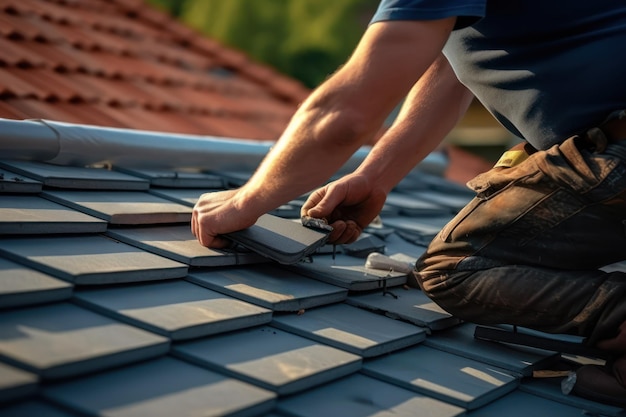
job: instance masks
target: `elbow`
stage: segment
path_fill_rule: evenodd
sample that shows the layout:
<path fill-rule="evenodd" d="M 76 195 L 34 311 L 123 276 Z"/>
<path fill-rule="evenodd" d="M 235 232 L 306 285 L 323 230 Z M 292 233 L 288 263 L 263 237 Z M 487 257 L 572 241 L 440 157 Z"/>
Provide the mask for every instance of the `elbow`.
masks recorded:
<path fill-rule="evenodd" d="M 355 149 L 369 142 L 380 127 L 360 109 L 339 102 L 333 103 L 313 102 L 307 103 L 307 107 L 301 108 L 301 117 L 308 122 L 311 136 L 325 145 L 330 144 L 333 146 L 351 148 Z"/>

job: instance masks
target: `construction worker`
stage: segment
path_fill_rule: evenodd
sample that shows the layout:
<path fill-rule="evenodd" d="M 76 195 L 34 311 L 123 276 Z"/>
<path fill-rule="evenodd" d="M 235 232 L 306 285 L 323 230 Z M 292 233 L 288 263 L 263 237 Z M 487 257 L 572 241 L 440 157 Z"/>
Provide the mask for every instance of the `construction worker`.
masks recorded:
<path fill-rule="evenodd" d="M 524 140 L 524 145 L 507 153 L 496 166 L 468 183 L 477 195 L 439 234 L 416 264 L 415 279 L 425 293 L 448 312 L 464 320 L 484 324 L 509 323 L 548 332 L 581 335 L 587 344 L 613 353 L 617 359 L 603 367 L 587 365 L 579 371 L 575 390 L 584 397 L 626 407 L 626 273 L 599 271 L 602 266 L 626 259 L 626 114 L 620 110 L 626 109 L 626 3 L 612 0 L 549 2 L 538 0 L 383 0 L 349 61 L 309 96 L 248 183 L 238 189 L 203 195 L 193 210 L 192 231 L 204 246 L 223 247 L 228 243 L 220 235 L 251 226 L 261 215 L 325 183 L 359 147 L 372 140 L 391 110 L 406 97 L 397 119 L 355 171 L 315 191 L 301 209 L 303 214 L 326 219 L 333 227 L 330 242 L 351 243 L 382 209 L 387 193 L 447 136 L 475 97 L 511 132 Z"/>

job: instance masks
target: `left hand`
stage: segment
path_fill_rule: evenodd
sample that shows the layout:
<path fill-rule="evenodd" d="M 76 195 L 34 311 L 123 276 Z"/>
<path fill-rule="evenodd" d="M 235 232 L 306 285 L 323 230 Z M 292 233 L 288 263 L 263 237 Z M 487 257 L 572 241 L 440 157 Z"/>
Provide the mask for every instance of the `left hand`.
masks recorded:
<path fill-rule="evenodd" d="M 214 248 L 223 248 L 228 247 L 231 243 L 229 240 L 220 236 L 224 234 L 247 228 L 253 225 L 262 213 L 256 213 L 252 205 L 245 206 L 241 201 L 240 194 L 240 190 L 227 190 L 223 191 L 202 194 L 195 205 L 192 213 L 191 228 L 192 232 L 203 246 Z"/>

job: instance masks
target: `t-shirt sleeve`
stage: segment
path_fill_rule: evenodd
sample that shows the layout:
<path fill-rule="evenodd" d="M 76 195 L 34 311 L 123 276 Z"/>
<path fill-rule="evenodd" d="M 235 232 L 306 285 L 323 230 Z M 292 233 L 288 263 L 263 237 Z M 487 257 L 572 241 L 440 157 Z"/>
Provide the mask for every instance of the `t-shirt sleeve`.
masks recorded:
<path fill-rule="evenodd" d="M 455 30 L 470 25 L 484 16 L 486 8 L 486 0 L 381 0 L 378 8 L 370 22 L 370 24 L 381 21 L 398 20 L 433 20 L 446 18 L 455 16 L 458 18 Z"/>

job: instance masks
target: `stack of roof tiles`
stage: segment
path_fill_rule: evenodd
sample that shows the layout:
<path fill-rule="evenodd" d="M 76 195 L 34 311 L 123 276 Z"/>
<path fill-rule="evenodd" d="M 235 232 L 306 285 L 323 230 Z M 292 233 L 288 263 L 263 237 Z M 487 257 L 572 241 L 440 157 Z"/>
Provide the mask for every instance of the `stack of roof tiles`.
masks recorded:
<path fill-rule="evenodd" d="M 355 244 L 336 247 L 322 245 L 310 254 L 310 234 L 321 234 L 299 224 L 300 198 L 276 209 L 251 229 L 246 243 L 224 251 L 202 248 L 188 228 L 192 207 L 202 193 L 236 187 L 251 173 L 164 171 L 118 166 L 107 168 L 57 166 L 36 161 L 0 160 L 0 416 L 15 416 L 392 416 L 525 416 L 532 414 L 578 417 L 583 410 L 591 415 L 624 416 L 624 410 L 561 393 L 560 378 L 533 378 L 533 371 L 562 365 L 559 353 L 483 341 L 473 338 L 474 324 L 464 323 L 437 307 L 413 286 L 406 270 L 373 268 L 365 260 L 370 253 L 383 253 L 398 264 L 411 265 L 434 235 L 471 197 L 463 188 L 417 169 L 393 190 L 380 217 Z M 298 85 L 176 25 L 167 18 L 134 1 L 18 1 L 0 1 L 1 116 L 7 118 L 42 117 L 71 122 L 93 122 L 110 126 L 247 137 L 274 138 L 305 91 Z"/>

